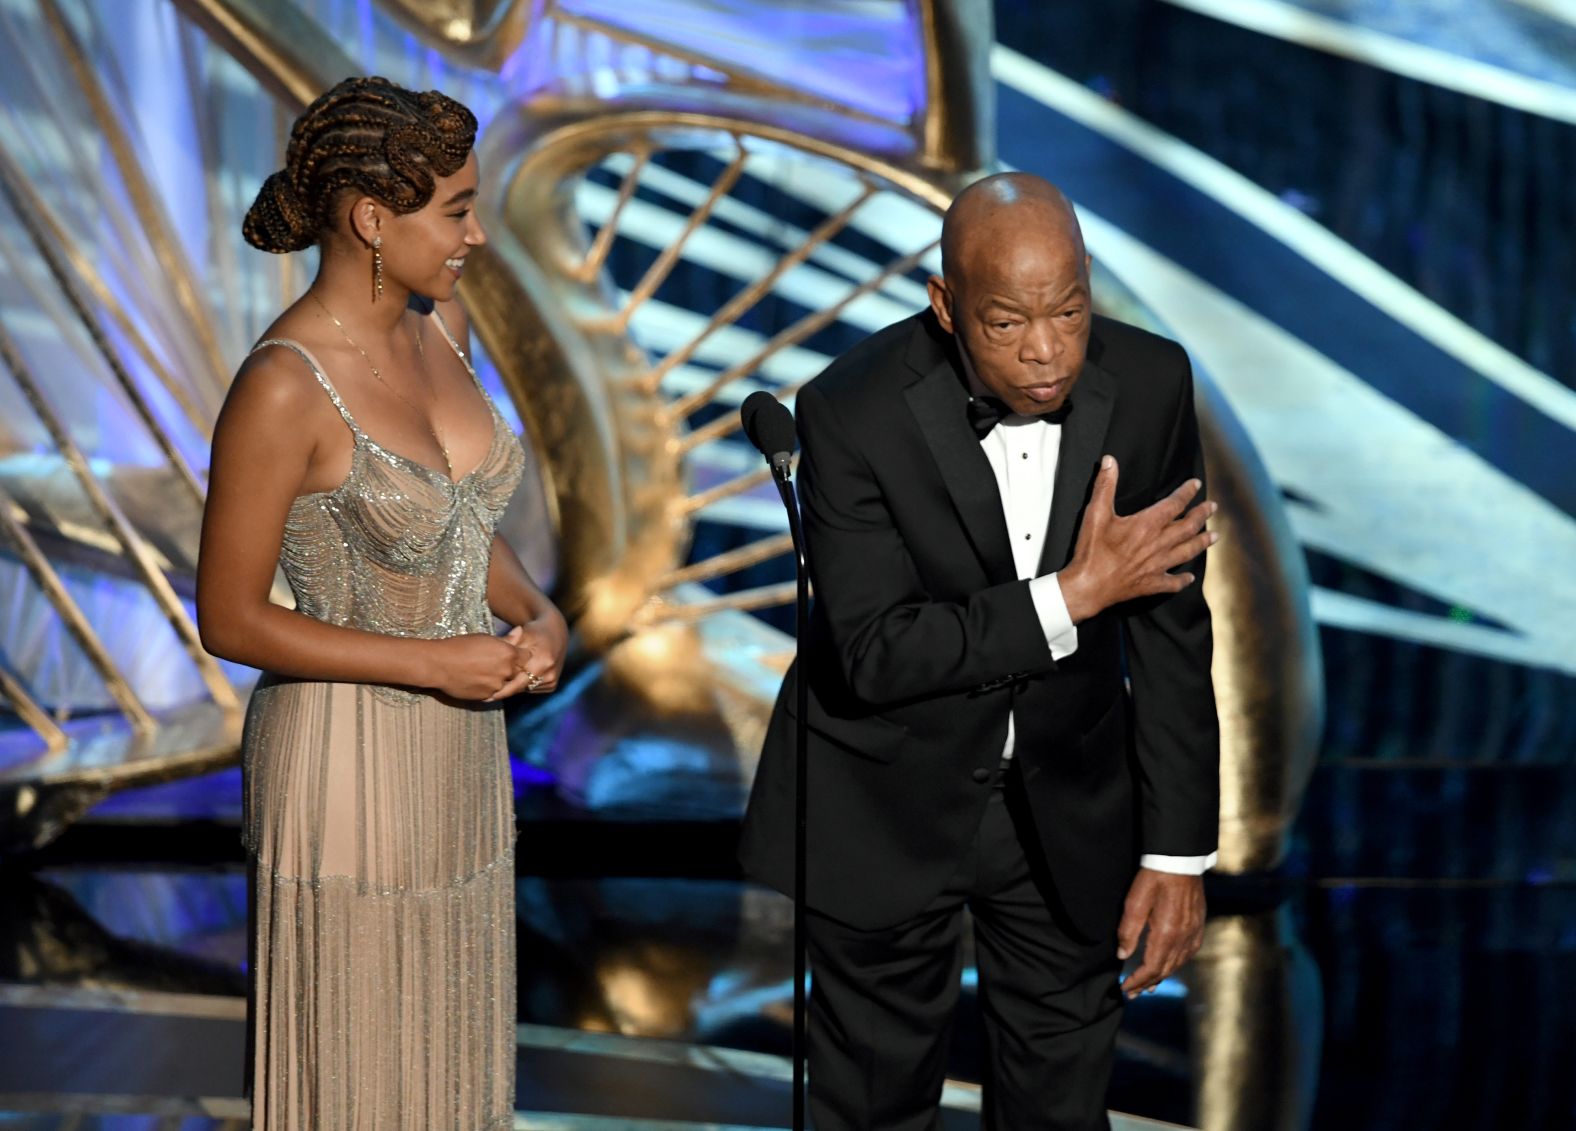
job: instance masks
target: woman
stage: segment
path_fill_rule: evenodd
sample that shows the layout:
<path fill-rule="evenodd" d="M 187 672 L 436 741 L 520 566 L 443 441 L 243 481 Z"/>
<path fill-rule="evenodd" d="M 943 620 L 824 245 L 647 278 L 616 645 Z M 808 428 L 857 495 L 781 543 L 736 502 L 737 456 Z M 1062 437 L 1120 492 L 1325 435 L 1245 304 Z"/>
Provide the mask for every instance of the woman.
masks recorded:
<path fill-rule="evenodd" d="M 216 427 L 198 576 L 198 618 L 210 652 L 265 671 L 250 704 L 243 737 L 244 829 L 256 884 L 251 1031 L 254 1128 L 486 1128 L 511 1126 L 515 1039 L 512 792 L 499 701 L 518 692 L 554 689 L 568 636 L 563 619 L 494 528 L 521 475 L 523 451 L 469 368 L 466 319 L 454 296 L 468 254 L 486 241 L 471 206 L 476 193 L 475 117 L 439 92 L 411 93 L 381 78 L 353 78 L 328 91 L 294 123 L 284 169 L 267 179 L 244 223 L 251 244 L 277 254 L 319 246 L 321 268 L 307 293 L 276 320 L 237 374 Z M 277 564 L 297 599 L 293 612 L 268 601 Z M 492 634 L 493 615 L 514 626 L 503 638 Z"/>

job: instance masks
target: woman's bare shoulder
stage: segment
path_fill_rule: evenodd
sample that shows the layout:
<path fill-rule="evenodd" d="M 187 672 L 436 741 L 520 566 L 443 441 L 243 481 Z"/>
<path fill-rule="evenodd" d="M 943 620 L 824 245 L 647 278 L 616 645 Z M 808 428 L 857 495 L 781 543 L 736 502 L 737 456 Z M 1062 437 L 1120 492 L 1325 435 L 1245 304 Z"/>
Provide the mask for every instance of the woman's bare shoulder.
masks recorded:
<path fill-rule="evenodd" d="M 276 421 L 296 428 L 317 421 L 324 411 L 331 417 L 337 416 L 322 384 L 314 373 L 314 364 L 324 364 L 320 359 L 327 343 L 316 341 L 315 327 L 286 315 L 276 321 L 263 336 L 260 344 L 241 363 L 226 396 L 223 416 L 243 415 L 250 420 Z M 280 342 L 293 343 L 312 357 L 312 362 L 300 352 Z"/>

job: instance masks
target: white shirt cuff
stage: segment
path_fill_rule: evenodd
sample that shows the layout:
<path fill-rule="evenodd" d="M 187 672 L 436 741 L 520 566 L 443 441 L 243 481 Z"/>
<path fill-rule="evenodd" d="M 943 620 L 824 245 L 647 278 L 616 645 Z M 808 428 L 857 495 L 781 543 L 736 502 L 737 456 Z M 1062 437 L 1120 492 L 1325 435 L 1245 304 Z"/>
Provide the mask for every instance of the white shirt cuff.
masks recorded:
<path fill-rule="evenodd" d="M 1053 573 L 1033 578 L 1028 582 L 1030 593 L 1041 627 L 1054 660 L 1059 661 L 1074 653 L 1078 646 L 1077 628 L 1071 620 L 1061 592 L 1057 575 Z"/>
<path fill-rule="evenodd" d="M 1167 873 L 1189 875 L 1201 875 L 1217 864 L 1218 852 L 1213 852 L 1205 856 L 1178 856 L 1151 854 L 1143 854 L 1140 858 L 1140 867 Z"/>

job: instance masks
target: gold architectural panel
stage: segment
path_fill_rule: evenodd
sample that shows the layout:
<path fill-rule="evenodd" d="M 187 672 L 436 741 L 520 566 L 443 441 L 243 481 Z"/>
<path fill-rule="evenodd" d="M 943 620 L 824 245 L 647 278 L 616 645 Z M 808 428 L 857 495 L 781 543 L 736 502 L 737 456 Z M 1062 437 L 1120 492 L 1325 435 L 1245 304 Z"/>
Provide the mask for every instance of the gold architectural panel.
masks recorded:
<path fill-rule="evenodd" d="M 386 9 L 423 39 L 476 66 L 495 69 L 511 56 L 525 40 L 544 0 L 383 0 Z"/>
<path fill-rule="evenodd" d="M 1241 433 L 1230 428 L 1229 408 L 1206 387 L 1199 392 L 1200 424 L 1209 474 L 1209 494 L 1221 507 L 1209 525 L 1223 537 L 1211 551 L 1203 587 L 1213 615 L 1215 650 L 1212 670 L 1221 734 L 1219 871 L 1236 874 L 1272 870 L 1284 859 L 1286 834 L 1297 813 L 1316 752 L 1322 718 L 1321 672 L 1307 599 L 1307 580 L 1299 548 L 1292 538 L 1271 483 Z"/>

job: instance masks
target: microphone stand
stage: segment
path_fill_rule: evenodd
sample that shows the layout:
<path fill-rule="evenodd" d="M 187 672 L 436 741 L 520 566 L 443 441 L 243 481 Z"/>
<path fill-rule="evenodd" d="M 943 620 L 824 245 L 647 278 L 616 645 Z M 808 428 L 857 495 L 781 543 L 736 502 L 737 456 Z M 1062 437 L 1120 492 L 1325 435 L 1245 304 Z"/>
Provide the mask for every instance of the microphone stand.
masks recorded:
<path fill-rule="evenodd" d="M 791 537 L 796 557 L 796 653 L 800 662 L 796 684 L 795 834 L 793 906 L 794 995 L 792 1048 L 793 1070 L 793 1130 L 805 1130 L 805 1100 L 807 931 L 806 926 L 807 816 L 808 680 L 802 663 L 809 634 L 809 577 L 800 514 L 792 482 L 791 453 L 781 452 L 771 455 L 772 476 L 788 515 Z"/>

